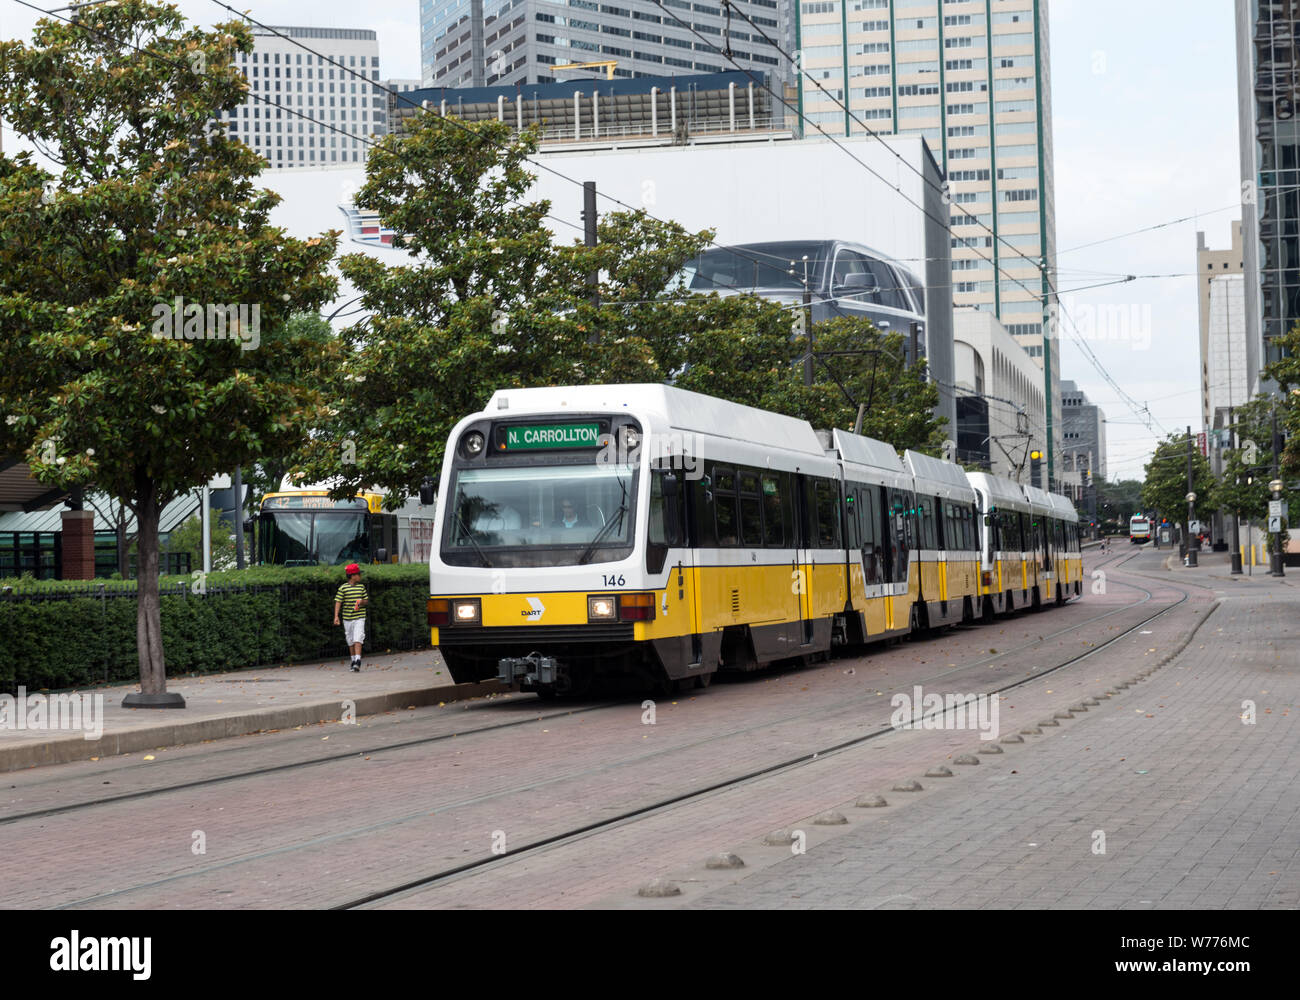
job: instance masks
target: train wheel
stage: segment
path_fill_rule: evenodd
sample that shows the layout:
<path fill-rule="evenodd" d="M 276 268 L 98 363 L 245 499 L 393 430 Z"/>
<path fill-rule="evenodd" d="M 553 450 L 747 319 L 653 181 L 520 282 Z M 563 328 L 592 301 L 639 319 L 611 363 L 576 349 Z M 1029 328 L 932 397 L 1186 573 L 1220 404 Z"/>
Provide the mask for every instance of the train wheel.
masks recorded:
<path fill-rule="evenodd" d="M 713 678 L 713 672 L 702 674 L 695 676 L 695 686 L 699 689 L 706 689 L 711 685 Z"/>

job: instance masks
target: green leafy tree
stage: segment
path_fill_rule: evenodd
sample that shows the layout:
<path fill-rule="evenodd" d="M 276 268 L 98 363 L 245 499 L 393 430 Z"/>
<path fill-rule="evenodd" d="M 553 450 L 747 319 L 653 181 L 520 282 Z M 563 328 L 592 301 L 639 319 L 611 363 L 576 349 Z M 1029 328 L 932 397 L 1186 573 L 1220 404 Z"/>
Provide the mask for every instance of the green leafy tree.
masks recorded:
<path fill-rule="evenodd" d="M 1129 521 L 1134 514 L 1144 511 L 1141 498 L 1143 482 L 1138 480 L 1120 480 L 1113 482 L 1102 482 L 1097 484 L 1097 509 L 1099 521 L 1106 530 L 1117 531 L 1127 533 Z"/>
<path fill-rule="evenodd" d="M 279 491 L 284 479 L 304 453 L 307 444 L 304 440 L 303 447 L 291 452 L 269 453 L 256 456 L 243 470 L 243 481 L 247 489 L 246 502 L 239 518 L 241 526 L 244 517 L 255 516 L 266 493 Z M 299 313 L 290 317 L 283 327 L 263 335 L 263 339 L 282 337 L 288 338 L 289 342 L 323 359 L 335 357 L 335 336 L 328 322 L 317 313 Z M 326 392 L 331 376 L 323 367 L 307 371 L 311 384 L 305 388 Z"/>
<path fill-rule="evenodd" d="M 817 426 L 853 427 L 859 405 L 865 404 L 862 434 L 892 443 L 901 452 L 907 448 L 940 457 L 947 434 L 946 421 L 934 414 L 940 399 L 938 385 L 928 380 L 925 360 L 909 365 L 905 363 L 905 341 L 901 332 L 881 333 L 870 321 L 855 317 L 838 317 L 817 324 L 814 330 L 814 349 L 819 361 L 815 369 L 817 382 L 830 380 L 842 388 L 830 397 L 833 406 L 826 412 L 808 415 Z"/>
<path fill-rule="evenodd" d="M 210 542 L 211 566 L 213 571 L 224 571 L 234 569 L 236 565 L 236 550 L 233 532 L 235 528 L 217 507 L 210 510 Z M 197 512 L 168 534 L 164 549 L 168 554 L 189 553 L 191 571 L 202 569 L 203 562 L 202 519 Z"/>
<path fill-rule="evenodd" d="M 93 484 L 130 506 L 136 517 L 140 558 L 137 639 L 142 693 L 151 697 L 166 694 L 158 589 L 158 515 L 171 498 L 254 457 L 292 451 L 319 418 L 324 400 L 307 386 L 323 360 L 318 349 L 287 336 L 257 342 L 259 325 L 274 331 L 295 312 L 318 310 L 337 290 L 327 270 L 337 236 L 292 240 L 268 221 L 277 197 L 252 185 L 263 161 L 214 122 L 219 113 L 242 104 L 249 88 L 233 57 L 254 47 L 250 31 L 235 22 L 206 31 L 188 25 L 174 7 L 137 0 L 83 8 L 79 24 L 41 20 L 31 43 L 0 42 L 0 118 L 46 153 L 61 169 L 50 174 L 27 155 L 0 158 L 0 440 L 0 453 L 24 454 L 38 479 L 62 488 Z"/>
<path fill-rule="evenodd" d="M 1300 322 L 1277 341 L 1284 357 L 1264 367 L 1264 375 L 1278 384 L 1279 394 L 1273 401 L 1278 407 L 1279 430 L 1286 431 L 1286 441 L 1280 455 L 1280 469 L 1284 479 L 1295 480 L 1300 479 Z M 1268 437 L 1255 439 L 1261 448 L 1271 448 L 1271 424 Z"/>
<path fill-rule="evenodd" d="M 1141 503 L 1146 512 L 1156 512 L 1176 523 L 1185 523 L 1187 516 L 1186 496 L 1189 491 L 1187 471 L 1188 435 L 1174 433 L 1158 445 L 1152 459 L 1144 468 L 1145 478 L 1141 493 Z M 1216 482 L 1208 461 L 1192 441 L 1192 491 L 1197 494 L 1196 507 L 1199 516 L 1203 517 L 1216 508 L 1214 496 Z"/>
<path fill-rule="evenodd" d="M 1273 409 L 1277 406 L 1280 429 L 1285 423 L 1289 409 L 1284 398 L 1261 394 L 1234 410 L 1234 420 L 1237 445 L 1236 449 L 1225 449 L 1223 473 L 1216 492 L 1216 502 L 1226 517 L 1238 516 L 1262 524 L 1266 524 L 1268 504 L 1273 495 L 1268 484 L 1273 480 L 1272 427 Z M 1300 491 L 1284 490 L 1282 495 L 1289 505 L 1300 501 Z M 1280 477 L 1284 483 L 1289 479 L 1284 468 Z M 1287 535 L 1284 531 L 1280 541 L 1284 546 Z M 1273 543 L 1270 532 L 1270 551 Z"/>

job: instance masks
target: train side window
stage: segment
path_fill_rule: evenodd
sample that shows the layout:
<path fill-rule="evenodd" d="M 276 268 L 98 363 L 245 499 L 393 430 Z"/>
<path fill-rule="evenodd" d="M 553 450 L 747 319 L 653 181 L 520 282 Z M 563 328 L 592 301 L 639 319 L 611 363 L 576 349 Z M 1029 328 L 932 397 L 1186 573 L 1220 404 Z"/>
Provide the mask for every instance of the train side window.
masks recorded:
<path fill-rule="evenodd" d="M 713 506 L 712 479 L 706 475 L 689 483 L 691 500 L 689 514 L 693 532 L 692 544 L 698 547 L 711 548 L 716 545 Z"/>
<path fill-rule="evenodd" d="M 735 492 L 736 477 L 733 471 L 719 468 L 714 471 L 713 500 L 717 543 L 719 547 L 735 547 L 739 542 L 739 529 L 737 509 L 737 498 Z"/>
<path fill-rule="evenodd" d="M 879 502 L 880 488 L 872 486 L 864 486 L 859 489 L 859 507 L 858 516 L 862 531 L 861 545 L 864 579 L 865 585 L 874 585 L 884 582 L 884 555 L 880 546 Z"/>
<path fill-rule="evenodd" d="M 845 501 L 844 532 L 844 542 L 846 548 L 853 549 L 860 547 L 861 532 L 859 522 L 858 497 L 857 492 L 852 483 L 845 483 L 844 489 Z"/>
<path fill-rule="evenodd" d="M 789 520 L 786 512 L 791 498 L 789 473 L 763 474 L 761 480 L 764 536 L 764 546 L 771 548 L 785 548 L 786 529 Z"/>
<path fill-rule="evenodd" d="M 840 544 L 839 504 L 838 485 L 832 481 L 819 479 L 815 483 L 817 541 L 820 548 L 838 548 Z"/>
<path fill-rule="evenodd" d="M 762 512 L 758 475 L 746 472 L 740 475 L 740 484 L 741 542 L 748 547 L 757 547 L 763 545 Z"/>
<path fill-rule="evenodd" d="M 1008 511 L 1003 517 L 1002 547 L 1005 552 L 1018 551 L 1021 547 L 1019 537 L 1019 523 L 1018 514 Z"/>
<path fill-rule="evenodd" d="M 919 547 L 923 549 L 934 550 L 939 547 L 934 512 L 935 499 L 929 497 L 917 497 L 917 507 L 920 518 L 920 532 Z"/>
<path fill-rule="evenodd" d="M 652 471 L 651 480 L 648 537 L 649 543 L 675 546 L 683 544 L 684 536 L 681 514 L 682 510 L 679 491 L 676 497 L 665 497 L 664 481 L 666 477 L 674 477 L 676 483 L 680 484 L 680 479 L 673 471 L 657 469 Z M 680 491 L 680 485 L 676 487 Z"/>

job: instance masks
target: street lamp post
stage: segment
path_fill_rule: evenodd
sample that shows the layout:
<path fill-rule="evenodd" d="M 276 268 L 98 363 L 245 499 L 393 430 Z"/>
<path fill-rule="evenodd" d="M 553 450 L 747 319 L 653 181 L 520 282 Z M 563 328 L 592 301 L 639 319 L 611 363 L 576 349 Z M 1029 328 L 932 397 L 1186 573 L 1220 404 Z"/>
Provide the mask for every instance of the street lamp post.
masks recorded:
<path fill-rule="evenodd" d="M 1243 571 L 1239 532 L 1240 512 L 1234 507 L 1230 513 L 1232 520 L 1230 575 L 1242 575 Z M 1236 434 L 1234 410 L 1230 406 L 1228 426 L 1230 450 L 1234 453 L 1234 461 L 1236 452 Z"/>
<path fill-rule="evenodd" d="M 1188 504 L 1187 523 L 1187 567 L 1196 567 L 1198 564 L 1199 538 L 1194 549 L 1193 545 L 1192 522 L 1195 518 L 1194 505 L 1196 494 L 1192 492 L 1193 482 L 1193 464 L 1191 427 L 1187 426 L 1187 485 L 1189 491 L 1186 498 Z"/>
<path fill-rule="evenodd" d="M 1277 511 L 1278 520 L 1277 524 L 1278 530 L 1272 537 L 1271 576 L 1278 577 L 1284 576 L 1283 561 L 1281 546 L 1281 520 L 1285 516 L 1282 512 L 1281 495 L 1284 486 L 1279 473 L 1279 453 L 1282 445 L 1278 430 L 1276 401 L 1272 409 L 1272 470 L 1273 478 L 1269 485 L 1272 495 L 1270 515 Z"/>

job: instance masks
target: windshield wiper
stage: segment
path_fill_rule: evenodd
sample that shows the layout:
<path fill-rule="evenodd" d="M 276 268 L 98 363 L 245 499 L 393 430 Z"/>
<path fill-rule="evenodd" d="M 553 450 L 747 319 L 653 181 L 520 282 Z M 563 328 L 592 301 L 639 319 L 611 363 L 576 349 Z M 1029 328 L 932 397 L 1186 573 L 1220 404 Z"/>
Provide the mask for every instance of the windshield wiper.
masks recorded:
<path fill-rule="evenodd" d="M 627 495 L 627 485 L 620 478 L 619 482 L 622 489 L 622 500 L 619 507 L 610 516 L 597 534 L 582 554 L 577 564 L 582 566 L 588 562 L 598 545 L 605 537 L 615 523 L 615 518 L 620 525 L 623 515 L 628 512 Z"/>
<path fill-rule="evenodd" d="M 470 543 L 482 562 L 485 568 L 493 568 L 491 563 L 477 542 L 461 517 L 457 508 L 455 514 L 456 519 L 465 537 Z"/>

